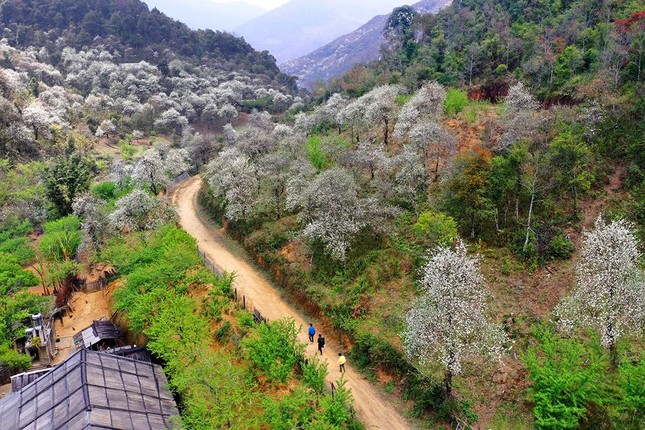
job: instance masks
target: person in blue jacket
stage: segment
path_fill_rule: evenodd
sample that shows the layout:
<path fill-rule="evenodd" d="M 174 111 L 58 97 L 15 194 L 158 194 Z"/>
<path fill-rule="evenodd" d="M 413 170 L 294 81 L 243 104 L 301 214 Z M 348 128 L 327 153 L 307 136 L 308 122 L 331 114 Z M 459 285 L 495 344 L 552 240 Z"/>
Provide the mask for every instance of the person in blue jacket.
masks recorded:
<path fill-rule="evenodd" d="M 308 330 L 309 340 L 312 344 L 314 341 L 314 335 L 316 334 L 316 330 L 312 323 L 310 323 L 309 326 Z"/>

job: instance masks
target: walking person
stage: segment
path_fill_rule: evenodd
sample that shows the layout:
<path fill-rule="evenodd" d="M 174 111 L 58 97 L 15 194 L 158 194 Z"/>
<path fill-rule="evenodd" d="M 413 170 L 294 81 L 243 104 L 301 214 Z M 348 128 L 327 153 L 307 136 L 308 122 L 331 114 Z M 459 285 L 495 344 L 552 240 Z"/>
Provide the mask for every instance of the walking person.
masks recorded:
<path fill-rule="evenodd" d="M 323 355 L 323 349 L 325 345 L 325 339 L 323 335 L 319 333 L 317 341 L 318 345 L 318 349 L 321 355 Z"/>
<path fill-rule="evenodd" d="M 345 366 L 346 360 L 345 356 L 341 353 L 338 353 L 339 358 L 338 359 L 338 363 L 341 374 L 345 372 Z"/>
<path fill-rule="evenodd" d="M 314 335 L 316 334 L 316 330 L 312 323 L 310 323 L 309 326 L 308 330 L 309 340 L 312 344 L 314 341 Z"/>

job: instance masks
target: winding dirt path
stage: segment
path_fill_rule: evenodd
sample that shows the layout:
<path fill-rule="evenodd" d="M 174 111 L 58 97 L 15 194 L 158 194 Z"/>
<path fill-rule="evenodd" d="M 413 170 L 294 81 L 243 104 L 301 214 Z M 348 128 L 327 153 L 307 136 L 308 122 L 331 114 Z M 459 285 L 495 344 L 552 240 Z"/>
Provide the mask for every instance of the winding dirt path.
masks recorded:
<path fill-rule="evenodd" d="M 286 317 L 292 317 L 301 328 L 299 340 L 307 345 L 307 355 L 317 354 L 317 346 L 309 343 L 305 328 L 309 326 L 298 310 L 293 308 L 283 300 L 270 281 L 242 258 L 231 251 L 222 233 L 211 226 L 199 216 L 197 197 L 201 184 L 201 177 L 197 176 L 180 183 L 172 195 L 172 200 L 178 212 L 181 226 L 196 239 L 199 249 L 204 253 L 223 271 L 236 274 L 235 287 L 248 298 L 251 304 L 260 311 L 265 318 L 276 320 Z M 403 430 L 412 428 L 393 405 L 385 401 L 379 390 L 353 369 L 348 361 L 346 368 L 347 387 L 351 388 L 355 408 L 362 423 L 369 429 Z M 329 364 L 328 382 L 336 381 L 340 376 L 336 362 L 339 350 L 328 338 L 323 357 Z"/>

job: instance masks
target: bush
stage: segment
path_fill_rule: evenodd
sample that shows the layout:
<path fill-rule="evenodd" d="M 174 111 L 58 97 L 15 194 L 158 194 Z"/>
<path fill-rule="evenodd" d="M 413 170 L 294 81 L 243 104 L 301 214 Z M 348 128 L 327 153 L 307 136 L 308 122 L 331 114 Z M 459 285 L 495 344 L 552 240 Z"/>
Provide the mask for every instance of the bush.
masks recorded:
<path fill-rule="evenodd" d="M 570 258 L 574 251 L 575 247 L 573 243 L 565 236 L 560 231 L 550 242 L 548 255 L 554 259 L 558 259 L 563 260 Z"/>
<path fill-rule="evenodd" d="M 293 319 L 287 319 L 259 325 L 242 343 L 248 357 L 255 366 L 264 372 L 269 380 L 285 383 L 290 376 L 296 362 L 303 355 L 304 345 L 297 342 L 298 329 Z"/>
<path fill-rule="evenodd" d="M 34 260 L 35 254 L 35 250 L 29 245 L 30 239 L 27 237 L 16 237 L 2 242 L 0 242 L 0 253 L 3 252 L 14 256 L 20 264 L 25 264 Z"/>
<path fill-rule="evenodd" d="M 45 232 L 39 244 L 39 249 L 44 253 L 46 258 L 51 261 L 57 261 L 70 260 L 74 258 L 82 237 L 80 229 L 80 221 L 77 216 L 70 215 L 54 221 L 47 222 L 44 227 Z"/>
<path fill-rule="evenodd" d="M 32 361 L 30 356 L 26 354 L 19 353 L 12 349 L 3 345 L 0 345 L 0 368 L 5 368 L 16 371 L 23 371 L 28 369 L 31 367 Z"/>
<path fill-rule="evenodd" d="M 578 429 L 581 420 L 587 415 L 590 404 L 601 405 L 604 388 L 603 382 L 608 363 L 604 353 L 598 343 L 590 348 L 575 339 L 565 339 L 556 334 L 550 327 L 540 326 L 534 330 L 535 337 L 540 341 L 540 345 L 529 348 L 523 360 L 526 365 L 532 384 L 528 391 L 531 400 L 534 404 L 533 413 L 535 417 L 535 424 L 538 429 Z"/>
<path fill-rule="evenodd" d="M 328 363 L 320 361 L 317 356 L 313 356 L 306 361 L 302 366 L 304 383 L 316 392 L 320 394 L 324 393 L 326 384 L 325 380 L 328 372 Z"/>
<path fill-rule="evenodd" d="M 96 185 L 91 189 L 91 193 L 100 198 L 106 201 L 116 200 L 117 196 L 117 185 L 113 182 L 106 181 Z"/>
<path fill-rule="evenodd" d="M 445 246 L 449 245 L 458 235 L 457 223 L 453 218 L 440 212 L 427 211 L 420 214 L 418 220 L 413 227 L 413 232 L 419 237 L 430 243 L 430 246 L 437 246 L 435 245 Z"/>
<path fill-rule="evenodd" d="M 446 99 L 444 103 L 444 111 L 447 116 L 453 116 L 463 111 L 468 104 L 468 96 L 466 92 L 461 90 L 453 89 L 449 89 L 447 92 Z"/>

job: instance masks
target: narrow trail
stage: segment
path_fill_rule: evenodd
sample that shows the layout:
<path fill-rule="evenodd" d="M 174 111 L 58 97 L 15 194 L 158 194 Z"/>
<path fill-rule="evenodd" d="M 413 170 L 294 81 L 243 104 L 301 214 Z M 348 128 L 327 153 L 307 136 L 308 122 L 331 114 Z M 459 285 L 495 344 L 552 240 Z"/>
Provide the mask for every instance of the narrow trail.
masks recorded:
<path fill-rule="evenodd" d="M 283 300 L 270 281 L 242 258 L 232 252 L 220 232 L 211 226 L 199 216 L 197 197 L 201 184 L 201 177 L 197 176 L 180 183 L 172 195 L 172 200 L 177 210 L 181 226 L 196 239 L 200 251 L 204 253 L 223 271 L 237 274 L 234 283 L 239 292 L 246 295 L 252 305 L 271 321 L 291 316 L 301 328 L 299 340 L 307 345 L 306 354 L 311 355 L 318 354 L 316 345 L 309 343 L 306 331 L 309 322 L 313 322 L 316 327 L 316 321 L 305 321 L 300 312 Z M 347 386 L 351 389 L 355 408 L 362 423 L 369 429 L 403 430 L 412 428 L 393 405 L 385 401 L 378 389 L 352 368 L 349 359 L 346 368 Z M 336 363 L 339 350 L 337 345 L 329 341 L 329 335 L 323 357 L 329 364 L 328 382 L 333 382 L 341 377 Z"/>

